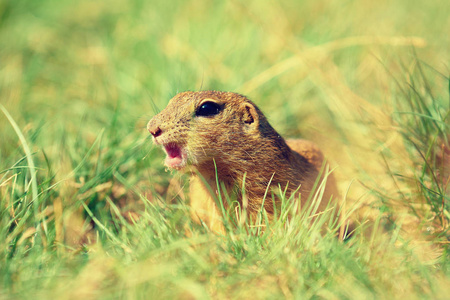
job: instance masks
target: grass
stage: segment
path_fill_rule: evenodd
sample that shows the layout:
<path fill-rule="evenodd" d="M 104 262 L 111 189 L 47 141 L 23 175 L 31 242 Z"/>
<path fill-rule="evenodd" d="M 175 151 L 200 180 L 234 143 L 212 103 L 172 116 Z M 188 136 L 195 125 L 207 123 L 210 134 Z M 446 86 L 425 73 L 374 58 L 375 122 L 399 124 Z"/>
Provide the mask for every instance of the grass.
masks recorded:
<path fill-rule="evenodd" d="M 449 240 L 449 96 L 448 1 L 343 2 L 339 1 L 169 1 L 164 4 L 145 1 L 54 1 L 0 0 L 0 245 L 0 296 L 4 298 L 278 298 L 445 298 L 450 287 Z M 332 231 L 321 235 L 320 224 L 330 216 L 324 213 L 312 227 L 302 215 L 288 221 L 289 205 L 280 212 L 281 219 L 259 234 L 248 234 L 243 225 L 230 226 L 225 236 L 216 235 L 191 221 L 185 193 L 188 181 L 184 175 L 164 170 L 162 150 L 152 146 L 144 125 L 177 92 L 189 89 L 218 89 L 245 93 L 260 106 L 276 129 L 285 137 L 303 137 L 317 142 L 332 162 L 342 196 L 359 225 L 352 239 L 342 244 Z"/>

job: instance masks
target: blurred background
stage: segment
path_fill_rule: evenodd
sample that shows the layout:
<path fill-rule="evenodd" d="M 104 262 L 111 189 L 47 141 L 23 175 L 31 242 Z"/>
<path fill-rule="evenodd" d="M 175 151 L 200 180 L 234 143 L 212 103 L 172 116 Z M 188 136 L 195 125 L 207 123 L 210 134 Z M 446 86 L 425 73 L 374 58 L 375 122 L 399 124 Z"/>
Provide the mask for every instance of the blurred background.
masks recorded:
<path fill-rule="evenodd" d="M 302 137 L 316 141 L 339 169 L 343 187 L 369 167 L 373 176 L 379 165 L 377 153 L 386 148 L 393 151 L 400 134 L 392 122 L 403 103 L 407 102 L 404 91 L 416 73 L 431 74 L 427 86 L 437 91 L 443 102 L 448 77 L 450 19 L 448 15 L 449 1 L 279 1 L 165 1 L 73 1 L 45 0 L 41 1 L 1 0 L 0 7 L 0 101 L 29 140 L 37 159 L 46 160 L 59 175 L 69 173 L 105 131 L 107 164 L 118 160 L 123 153 L 119 149 L 137 149 L 133 159 L 143 167 L 158 166 L 158 173 L 162 168 L 162 154 L 146 156 L 152 147 L 145 129 L 146 122 L 167 104 L 169 99 L 180 91 L 213 89 L 238 92 L 246 95 L 260 106 L 276 129 L 285 137 Z M 5 117 L 0 119 L 0 140 L 1 168 L 11 166 L 23 155 L 18 138 Z"/>
<path fill-rule="evenodd" d="M 413 71 L 416 57 L 445 75 L 448 70 L 449 22 L 447 1 L 318 1 L 167 1 L 163 4 L 156 1 L 60 1 L 46 0 L 42 1 L 2 0 L 0 4 L 0 82 L 1 102 L 17 121 L 33 130 L 41 124 L 47 133 L 40 135 L 42 143 L 50 143 L 63 126 L 66 132 L 76 131 L 95 135 L 114 121 L 119 123 L 117 135 L 123 137 L 140 130 L 143 123 L 155 113 L 154 108 L 161 109 L 175 93 L 185 90 L 212 89 L 240 92 L 254 100 L 284 134 L 297 135 L 299 130 L 309 135 L 312 131 L 326 132 L 320 119 L 347 117 L 345 110 L 355 111 L 365 102 L 379 106 L 393 101 L 395 81 L 406 79 L 405 70 Z M 12 138 L 2 129 L 2 141 Z M 116 110 L 120 111 L 115 121 L 110 118 Z M 7 151 L 8 147 L 3 143 L 2 150 Z"/>
<path fill-rule="evenodd" d="M 179 91 L 212 89 L 238 92 L 246 95 L 257 103 L 277 130 L 285 137 L 301 137 L 314 140 L 340 169 L 345 187 L 356 174 L 350 170 L 372 163 L 374 153 L 392 145 L 399 136 L 391 121 L 399 103 L 405 102 L 404 88 L 418 70 L 418 62 L 423 64 L 422 71 L 432 76 L 429 84 L 444 97 L 449 58 L 449 1 L 270 1 L 145 1 L 133 0 L 93 1 L 87 0 L 69 1 L 45 0 L 41 1 L 1 0 L 0 8 L 0 101 L 25 134 L 39 159 L 43 159 L 42 150 L 58 173 L 68 173 L 73 166 L 60 171 L 61 165 L 69 156 L 69 161 L 80 161 L 102 131 L 111 143 L 110 160 L 114 161 L 121 155 L 113 145 L 120 145 L 121 149 L 140 148 L 136 162 L 146 156 L 151 143 L 146 139 L 145 123 Z M 1 168 L 11 166 L 23 155 L 17 136 L 4 116 L 0 120 L 0 140 Z M 162 152 L 157 152 L 158 167 L 162 167 Z M 152 165 L 152 158 L 143 163 L 147 167 Z"/>

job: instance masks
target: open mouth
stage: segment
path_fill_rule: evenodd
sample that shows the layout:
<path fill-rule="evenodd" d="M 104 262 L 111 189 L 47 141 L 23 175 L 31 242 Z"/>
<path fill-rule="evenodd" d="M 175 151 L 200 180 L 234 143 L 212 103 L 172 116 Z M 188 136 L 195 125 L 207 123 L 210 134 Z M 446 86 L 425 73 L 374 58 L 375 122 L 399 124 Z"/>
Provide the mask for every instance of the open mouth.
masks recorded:
<path fill-rule="evenodd" d="M 168 168 L 180 169 L 185 166 L 186 162 L 186 156 L 185 152 L 181 147 L 174 143 L 170 143 L 163 146 L 167 154 L 165 161 L 166 166 L 170 167 Z"/>

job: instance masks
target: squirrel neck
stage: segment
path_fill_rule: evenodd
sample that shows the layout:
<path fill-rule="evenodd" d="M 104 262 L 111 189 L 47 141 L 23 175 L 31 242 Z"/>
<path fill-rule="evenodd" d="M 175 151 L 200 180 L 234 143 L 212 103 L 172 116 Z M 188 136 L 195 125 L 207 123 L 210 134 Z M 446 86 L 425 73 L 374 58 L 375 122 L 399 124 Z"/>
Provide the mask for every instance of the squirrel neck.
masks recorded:
<path fill-rule="evenodd" d="M 216 173 L 220 182 L 223 182 L 228 187 L 240 190 L 244 184 L 248 196 L 254 198 L 262 198 L 267 190 L 268 185 L 275 186 L 281 185 L 283 189 L 287 183 L 290 189 L 294 190 L 299 186 L 295 186 L 301 176 L 302 178 L 303 164 L 299 161 L 301 158 L 293 152 L 282 137 L 273 129 L 269 132 L 264 132 L 259 136 L 253 138 L 250 136 L 248 141 L 244 144 L 240 144 L 239 147 L 231 146 L 234 149 L 224 149 L 224 154 L 219 158 L 197 167 L 201 175 L 211 183 L 216 183 Z M 227 156 L 228 151 L 233 154 Z M 266 155 L 270 152 L 270 157 Z"/>

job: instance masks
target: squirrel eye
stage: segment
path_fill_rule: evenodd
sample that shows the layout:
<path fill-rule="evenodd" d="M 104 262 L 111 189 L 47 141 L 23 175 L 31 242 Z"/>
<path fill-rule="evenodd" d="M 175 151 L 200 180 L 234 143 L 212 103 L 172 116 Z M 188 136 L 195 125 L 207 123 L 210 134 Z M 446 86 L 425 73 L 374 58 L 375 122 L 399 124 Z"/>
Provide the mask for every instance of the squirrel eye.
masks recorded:
<path fill-rule="evenodd" d="M 203 104 L 199 106 L 196 112 L 196 116 L 211 116 L 215 115 L 219 113 L 221 109 L 221 106 L 218 104 L 214 102 L 204 102 Z"/>

